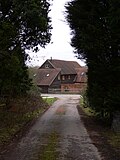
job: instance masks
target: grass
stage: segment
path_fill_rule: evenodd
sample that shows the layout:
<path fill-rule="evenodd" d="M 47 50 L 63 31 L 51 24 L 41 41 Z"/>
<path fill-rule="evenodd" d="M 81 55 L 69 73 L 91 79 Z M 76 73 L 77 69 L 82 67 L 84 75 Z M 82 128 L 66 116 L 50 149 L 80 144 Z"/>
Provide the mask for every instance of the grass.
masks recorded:
<path fill-rule="evenodd" d="M 120 133 L 115 133 L 115 132 L 111 130 L 112 129 L 106 126 L 107 127 L 106 129 L 104 123 L 103 126 L 101 122 L 100 125 L 102 125 L 102 126 L 104 130 L 104 131 L 101 132 L 101 133 L 104 138 L 105 136 L 108 142 L 114 149 L 119 151 L 120 149 Z M 84 102 L 82 97 L 80 100 L 80 106 L 84 112 L 87 116 L 95 118 L 95 113 L 91 108 L 87 107 L 84 106 Z"/>
<path fill-rule="evenodd" d="M 120 150 L 120 133 L 116 133 L 112 131 L 107 130 L 109 131 L 107 131 L 104 133 L 103 134 L 107 137 L 109 144 L 118 150 Z"/>
<path fill-rule="evenodd" d="M 56 97 L 52 98 L 46 97 L 42 97 L 45 102 L 50 106 L 58 99 Z"/>
<path fill-rule="evenodd" d="M 90 108 L 85 106 L 83 97 L 81 97 L 80 100 L 80 106 L 85 113 L 86 115 L 91 116 L 95 116 L 95 112 Z"/>
<path fill-rule="evenodd" d="M 38 153 L 38 156 L 36 160 L 56 160 L 58 156 L 58 151 L 56 151 L 57 146 L 58 142 L 59 135 L 54 131 L 55 132 L 53 132 L 48 136 L 47 137 L 48 139 L 46 144 L 41 150 L 40 148 L 40 153 Z"/>
<path fill-rule="evenodd" d="M 57 99 L 58 98 L 44 98 L 44 101 L 43 98 L 39 96 L 39 92 L 35 90 L 37 89 L 34 87 L 29 94 L 25 97 L 20 97 L 13 99 L 11 99 L 8 107 L 6 108 L 5 104 L 2 101 L 0 104 L 0 151 L 1 149 L 1 148 L 9 143 L 17 133 L 23 129 L 25 125 L 29 123 L 31 121 L 36 118 L 48 108 L 48 106 L 52 105 Z"/>
<path fill-rule="evenodd" d="M 0 110 L 0 150 L 4 145 L 8 144 L 17 133 L 24 128 L 24 126 L 45 111 L 48 106 L 42 99 L 40 96 L 30 95 L 30 94 L 25 97 L 19 97 L 15 99 L 12 99 L 10 100 L 9 109 L 5 109 L 7 108 L 3 105 L 1 105 Z"/>

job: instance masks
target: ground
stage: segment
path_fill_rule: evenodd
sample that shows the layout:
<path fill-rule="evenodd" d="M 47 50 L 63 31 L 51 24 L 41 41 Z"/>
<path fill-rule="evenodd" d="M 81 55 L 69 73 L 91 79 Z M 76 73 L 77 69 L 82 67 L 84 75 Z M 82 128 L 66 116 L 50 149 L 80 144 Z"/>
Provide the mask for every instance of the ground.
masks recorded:
<path fill-rule="evenodd" d="M 25 129 L 26 131 L 24 135 L 16 141 L 14 143 L 10 144 L 6 151 L 1 154 L 0 159 L 3 160 L 103 160 L 118 160 L 119 158 L 117 154 L 108 146 L 104 137 L 100 136 L 100 128 L 97 127 L 93 121 L 86 117 L 82 111 L 79 106 L 79 102 L 80 96 L 78 95 L 57 95 L 58 99 L 42 116 L 38 118 L 36 122 L 33 123 Z"/>
<path fill-rule="evenodd" d="M 91 139 L 92 139 L 93 143 L 98 149 L 98 150 L 103 158 L 105 160 L 120 160 L 120 153 L 118 147 L 117 149 L 110 145 L 109 141 L 108 143 L 108 138 L 105 136 L 104 136 L 106 132 L 110 131 L 110 128 L 106 127 L 103 123 L 101 123 L 98 121 L 93 117 L 93 118 L 86 115 L 80 106 L 77 106 L 79 113 L 81 116 L 82 121 L 83 121 L 86 128 L 89 134 Z"/>

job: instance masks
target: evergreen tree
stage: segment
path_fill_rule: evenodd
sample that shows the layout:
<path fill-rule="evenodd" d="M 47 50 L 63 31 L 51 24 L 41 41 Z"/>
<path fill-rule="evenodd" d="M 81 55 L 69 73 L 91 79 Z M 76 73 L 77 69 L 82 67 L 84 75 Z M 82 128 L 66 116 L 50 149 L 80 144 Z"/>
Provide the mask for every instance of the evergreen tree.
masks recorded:
<path fill-rule="evenodd" d="M 78 57 L 85 59 L 88 67 L 88 85 L 87 94 L 89 105 L 93 109 L 102 117 L 106 117 L 106 116 L 110 117 L 116 111 L 120 110 L 120 71 L 120 7 L 119 9 L 120 4 L 120 0 L 74 0 L 66 5 L 67 13 L 66 18 L 71 28 L 73 37 L 72 36 L 71 45 L 75 48 L 75 52 L 78 53 Z"/>
<path fill-rule="evenodd" d="M 50 5 L 47 0 L 0 0 L 0 95 L 9 95 L 13 96 L 25 93 L 29 88 L 31 84 L 29 79 L 28 77 L 27 68 L 25 64 L 27 57 L 26 52 L 25 54 L 25 49 L 32 49 L 37 52 L 39 44 L 41 47 L 45 47 L 46 44 L 50 42 L 50 38 L 51 34 L 50 32 L 51 28 L 50 24 L 51 20 L 48 16 L 49 10 L 50 12 L 49 7 Z"/>

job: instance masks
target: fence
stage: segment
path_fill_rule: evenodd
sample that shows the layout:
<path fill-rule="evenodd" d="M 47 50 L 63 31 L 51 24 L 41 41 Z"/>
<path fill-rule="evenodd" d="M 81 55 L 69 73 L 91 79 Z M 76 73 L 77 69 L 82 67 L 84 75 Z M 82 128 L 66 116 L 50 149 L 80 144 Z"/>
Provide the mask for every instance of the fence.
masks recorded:
<path fill-rule="evenodd" d="M 56 93 L 63 94 L 83 94 L 84 90 L 82 89 L 76 89 L 78 88 L 74 89 L 63 89 L 65 90 L 61 89 L 63 90 L 54 88 L 49 88 L 48 91 L 48 93 L 51 93 L 56 94 L 54 93 L 58 94 Z"/>

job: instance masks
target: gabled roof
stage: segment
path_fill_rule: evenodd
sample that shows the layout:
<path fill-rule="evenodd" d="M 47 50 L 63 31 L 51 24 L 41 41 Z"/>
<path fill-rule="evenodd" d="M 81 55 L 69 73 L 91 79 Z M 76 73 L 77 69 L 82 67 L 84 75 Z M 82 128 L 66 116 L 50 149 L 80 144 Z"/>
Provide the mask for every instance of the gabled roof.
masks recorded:
<path fill-rule="evenodd" d="M 58 74 L 59 74 L 60 70 L 61 69 L 39 69 L 37 74 L 36 79 L 37 85 L 43 86 L 47 86 L 45 85 L 50 86 Z"/>
<path fill-rule="evenodd" d="M 76 69 L 77 75 L 74 81 L 74 82 L 79 83 L 86 83 L 87 81 L 87 74 L 86 76 L 87 71 L 87 67 L 80 67 L 82 68 L 78 68 Z"/>
<path fill-rule="evenodd" d="M 60 68 L 61 70 L 61 74 L 77 74 L 75 69 L 77 68 L 81 68 L 81 67 L 77 62 L 73 61 L 68 61 L 60 60 L 50 59 L 52 60 L 48 60 L 54 67 L 55 68 Z"/>

